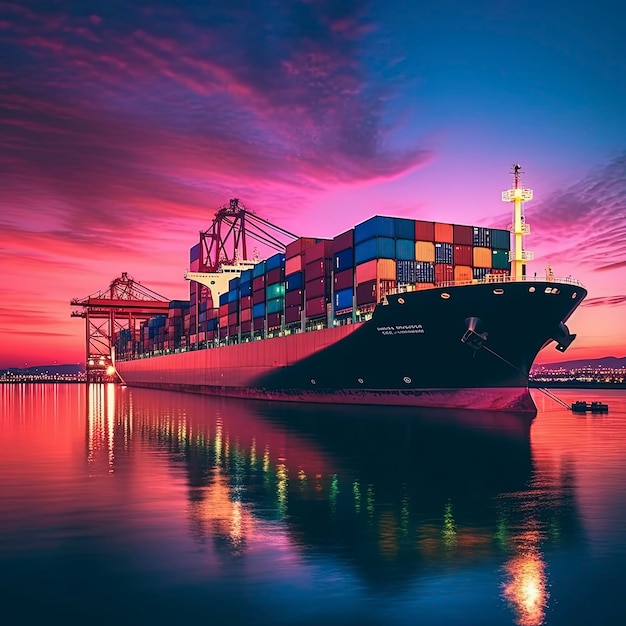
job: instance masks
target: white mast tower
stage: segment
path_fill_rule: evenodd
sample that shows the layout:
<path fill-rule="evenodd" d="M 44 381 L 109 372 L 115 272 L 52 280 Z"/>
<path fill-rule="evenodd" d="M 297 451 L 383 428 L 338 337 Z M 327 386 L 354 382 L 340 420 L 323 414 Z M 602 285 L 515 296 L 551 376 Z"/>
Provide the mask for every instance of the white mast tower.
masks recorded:
<path fill-rule="evenodd" d="M 514 202 L 513 220 L 513 224 L 509 225 L 508 230 L 514 234 L 514 243 L 513 248 L 509 253 L 509 260 L 511 263 L 511 273 L 514 281 L 521 281 L 525 275 L 525 263 L 534 259 L 534 254 L 523 249 L 523 236 L 530 234 L 530 226 L 525 221 L 522 209 L 522 202 L 532 200 L 533 196 L 533 191 L 529 189 L 525 189 L 521 177 L 521 167 L 518 163 L 513 166 L 513 188 L 502 192 L 502 202 Z"/>

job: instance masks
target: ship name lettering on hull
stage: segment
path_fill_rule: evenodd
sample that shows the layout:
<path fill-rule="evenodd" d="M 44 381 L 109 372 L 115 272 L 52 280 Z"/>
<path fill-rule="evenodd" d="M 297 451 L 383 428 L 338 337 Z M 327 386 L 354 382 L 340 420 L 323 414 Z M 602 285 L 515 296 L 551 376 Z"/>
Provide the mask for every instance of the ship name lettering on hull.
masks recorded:
<path fill-rule="evenodd" d="M 381 334 L 389 336 L 390 335 L 413 334 L 424 334 L 425 332 L 421 324 L 402 324 L 404 325 L 384 326 L 380 326 L 375 329 Z"/>

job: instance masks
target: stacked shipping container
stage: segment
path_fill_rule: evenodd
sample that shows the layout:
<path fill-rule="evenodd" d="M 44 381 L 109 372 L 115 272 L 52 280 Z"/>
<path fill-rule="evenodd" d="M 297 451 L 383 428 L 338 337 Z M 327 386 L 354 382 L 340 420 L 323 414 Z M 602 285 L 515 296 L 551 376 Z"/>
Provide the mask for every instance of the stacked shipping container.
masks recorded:
<path fill-rule="evenodd" d="M 244 341 L 286 329 L 305 329 L 307 320 L 324 324 L 332 320 L 351 321 L 369 313 L 384 296 L 398 288 L 423 289 L 450 282 L 465 282 L 484 278 L 488 274 L 510 274 L 509 251 L 511 234 L 503 230 L 383 216 L 374 216 L 332 239 L 300 238 L 286 246 L 286 253 L 278 253 L 228 281 L 228 292 L 219 295 L 219 302 L 213 304 L 209 289 L 191 281 L 189 302 L 173 301 L 167 316 L 158 316 L 144 323 L 136 337 L 121 332 L 115 344 L 122 353 L 166 350 L 218 339 Z M 200 264 L 200 243 L 190 249 L 190 271 L 198 271 Z"/>

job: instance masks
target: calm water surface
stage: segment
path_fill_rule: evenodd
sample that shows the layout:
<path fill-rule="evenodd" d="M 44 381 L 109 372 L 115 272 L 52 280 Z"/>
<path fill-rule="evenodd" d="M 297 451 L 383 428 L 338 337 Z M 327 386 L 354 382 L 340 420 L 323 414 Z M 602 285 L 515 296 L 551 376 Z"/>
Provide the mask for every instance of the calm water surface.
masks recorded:
<path fill-rule="evenodd" d="M 92 624 L 171 623 L 306 625 L 573 625 L 626 624 L 626 393 L 617 391 L 556 391 L 565 401 L 602 399 L 610 404 L 609 415 L 576 416 L 537 392 L 538 413 L 528 433 L 512 415 L 501 424 L 490 415 L 475 415 L 471 429 L 454 424 L 468 415 L 293 407 L 100 385 L 0 385 L 0 594 L 4 624 L 32 624 L 45 620 Z"/>

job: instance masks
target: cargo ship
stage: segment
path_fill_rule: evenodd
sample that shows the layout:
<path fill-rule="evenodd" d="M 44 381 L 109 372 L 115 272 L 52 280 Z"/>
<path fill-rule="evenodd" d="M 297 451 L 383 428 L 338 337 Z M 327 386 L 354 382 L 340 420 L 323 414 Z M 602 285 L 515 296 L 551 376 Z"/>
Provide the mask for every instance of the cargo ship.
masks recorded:
<path fill-rule="evenodd" d="M 523 214 L 523 203 L 533 198 L 522 182 L 519 165 L 513 167 L 513 187 L 502 194 L 502 200 L 513 204 L 513 221 L 508 230 L 376 215 L 332 239 L 298 238 L 286 244 L 285 249 L 264 260 L 232 259 L 218 260 L 222 247 L 214 229 L 190 249 L 190 267 L 185 276 L 190 283 L 190 301 L 171 301 L 168 313 L 143 322 L 137 333 L 121 331 L 115 342 L 116 370 L 124 383 L 131 386 L 205 393 L 219 396 L 295 402 L 451 408 L 534 413 L 536 409 L 528 388 L 528 374 L 539 351 L 553 341 L 560 352 L 566 350 L 575 338 L 565 324 L 587 293 L 582 284 L 572 278 L 557 279 L 548 267 L 544 277 L 526 275 L 526 264 L 534 255 L 523 248 L 523 237 L 531 232 Z M 243 222 L 247 215 L 236 199 L 221 213 Z M 206 262 L 213 246 L 218 254 L 212 264 Z"/>

